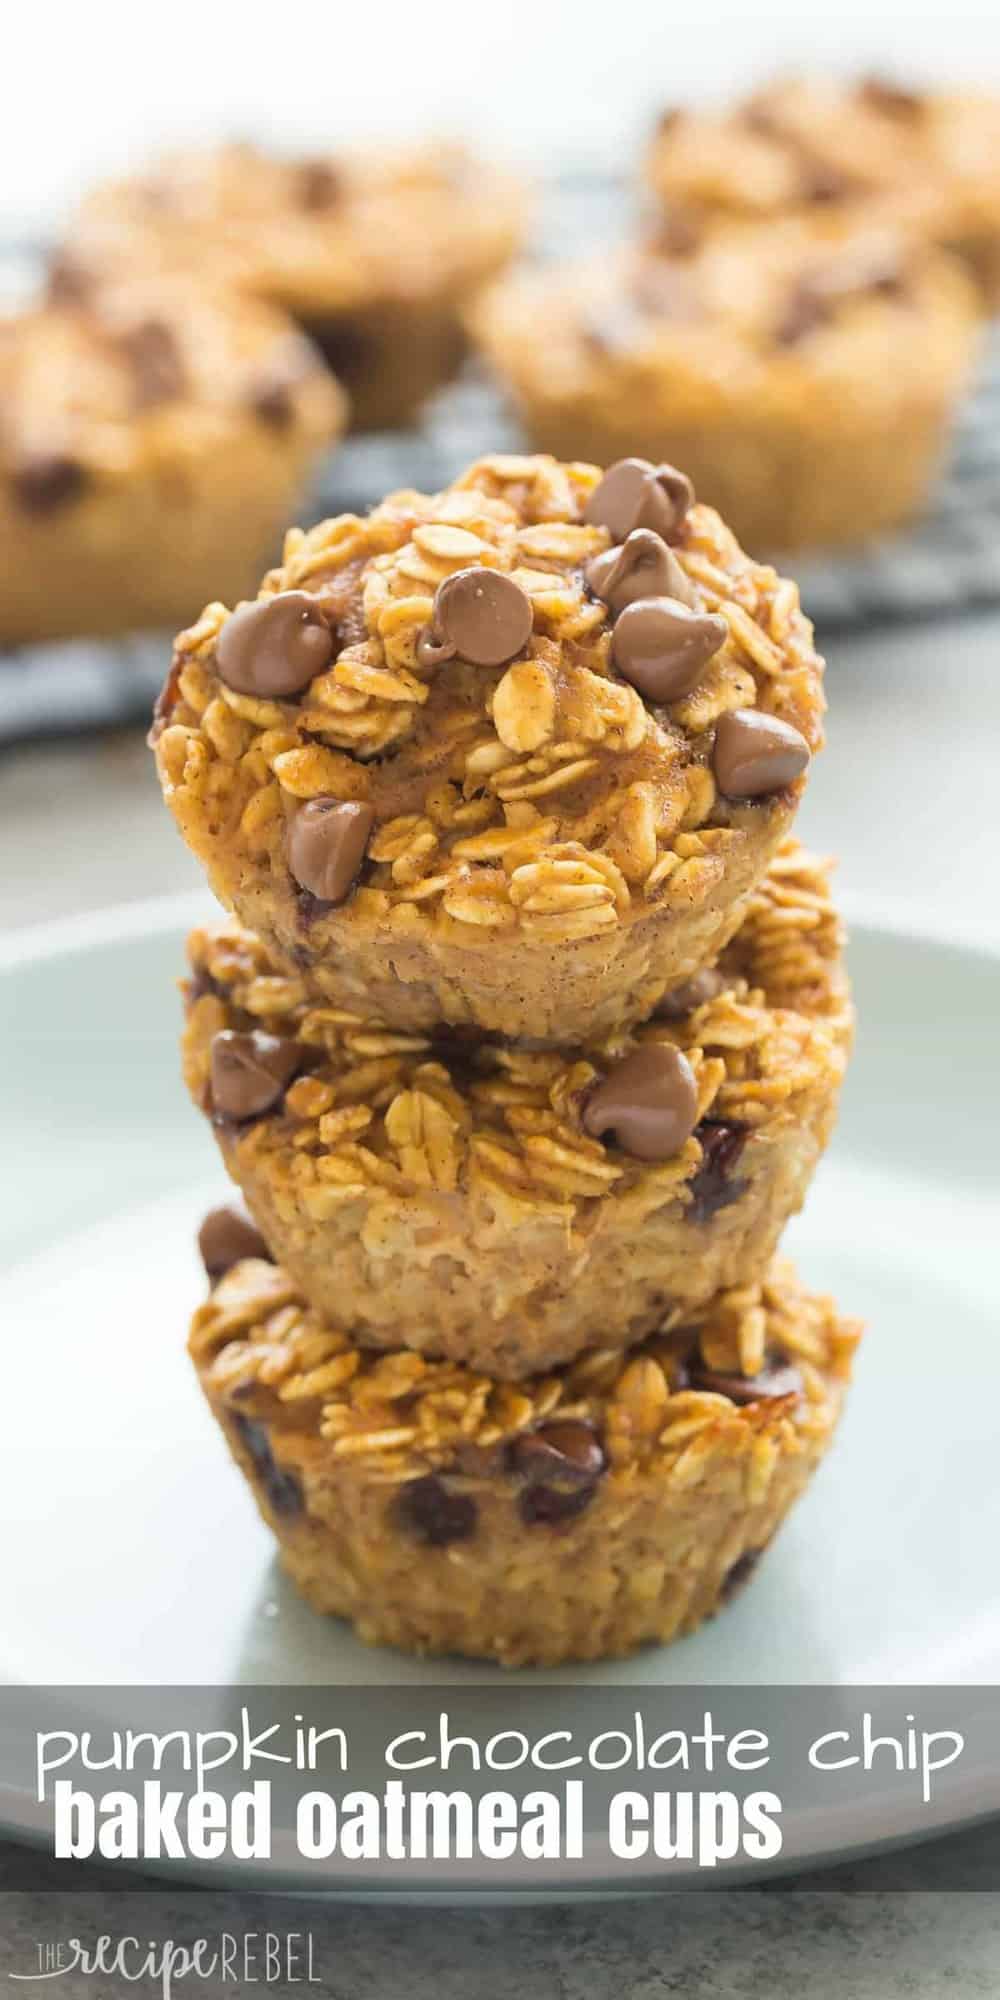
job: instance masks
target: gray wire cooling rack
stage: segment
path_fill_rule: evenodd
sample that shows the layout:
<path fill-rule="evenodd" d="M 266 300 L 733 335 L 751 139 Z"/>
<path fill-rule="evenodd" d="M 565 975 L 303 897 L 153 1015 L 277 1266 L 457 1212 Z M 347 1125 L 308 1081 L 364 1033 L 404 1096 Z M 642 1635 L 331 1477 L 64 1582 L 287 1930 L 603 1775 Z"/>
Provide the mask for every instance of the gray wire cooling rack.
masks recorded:
<path fill-rule="evenodd" d="M 805 604 L 821 633 L 922 618 L 1000 601 L 1000 333 L 990 344 L 975 392 L 959 417 L 951 458 L 927 513 L 903 535 L 836 558 L 814 558 L 793 563 Z M 153 634 L 112 642 L 79 641 L 0 652 L 0 749 L 29 741 L 146 723 L 170 653 L 168 635 Z M 488 450 L 521 448 L 518 426 L 494 385 L 473 367 L 429 405 L 422 424 L 411 431 L 348 440 L 326 464 L 303 519 L 346 510 L 363 511 L 394 487 L 436 491 L 475 457 Z M 628 213 L 628 194 L 612 183 L 578 175 L 549 189 L 536 251 L 543 259 L 619 236 Z M 17 293 L 38 254 L 22 246 L 0 256 L 0 292 Z"/>

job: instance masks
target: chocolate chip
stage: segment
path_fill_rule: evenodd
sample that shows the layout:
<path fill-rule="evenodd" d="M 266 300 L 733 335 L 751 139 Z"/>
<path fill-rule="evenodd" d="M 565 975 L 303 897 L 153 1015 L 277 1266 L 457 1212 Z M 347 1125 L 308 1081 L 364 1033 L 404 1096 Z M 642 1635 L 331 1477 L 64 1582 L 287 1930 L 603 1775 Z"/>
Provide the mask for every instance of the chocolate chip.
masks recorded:
<path fill-rule="evenodd" d="M 182 357 L 175 334 L 170 326 L 162 320 L 150 318 L 120 332 L 118 336 L 118 344 L 133 374 L 135 403 L 138 409 L 146 409 L 174 399 L 183 393 L 186 378 Z"/>
<path fill-rule="evenodd" d="M 724 975 L 714 968 L 704 968 L 687 980 L 668 990 L 661 998 L 654 1012 L 656 1017 L 671 1020 L 680 1019 L 717 996 L 724 991 L 729 983 Z"/>
<path fill-rule="evenodd" d="M 863 104 L 888 116 L 909 120 L 922 115 L 927 108 L 927 99 L 924 95 L 900 85 L 891 80 L 874 75 L 863 80 L 859 88 L 858 95 Z"/>
<path fill-rule="evenodd" d="M 477 1523 L 477 1509 L 475 1501 L 470 1495 L 449 1490 L 441 1478 L 435 1475 L 427 1475 L 407 1483 L 402 1489 L 397 1500 L 398 1515 L 404 1526 L 430 1547 L 444 1547 L 454 1542 L 466 1540 L 475 1534 Z"/>
<path fill-rule="evenodd" d="M 248 1214 L 235 1206 L 220 1206 L 207 1214 L 198 1233 L 197 1243 L 206 1273 L 214 1283 L 243 1258 L 274 1262 L 265 1239 Z"/>
<path fill-rule="evenodd" d="M 775 325 L 774 336 L 776 344 L 782 347 L 795 346 L 819 328 L 829 324 L 832 314 L 832 301 L 806 279 L 796 283 L 786 301 Z"/>
<path fill-rule="evenodd" d="M 247 398 L 251 410 L 264 422 L 277 429 L 287 428 L 293 421 L 296 411 L 296 391 L 316 370 L 316 356 L 310 344 L 299 336 L 290 336 L 281 342 L 250 383 Z"/>
<path fill-rule="evenodd" d="M 757 709 L 736 709 L 724 713 L 718 721 L 712 757 L 713 770 L 720 792 L 729 798 L 756 798 L 780 791 L 796 780 L 808 767 L 811 753 L 805 738 L 793 725 Z"/>
<path fill-rule="evenodd" d="M 295 410 L 292 386 L 286 374 L 276 372 L 272 375 L 262 374 L 251 388 L 249 398 L 251 410 L 264 422 L 276 429 L 285 429 L 291 424 Z"/>
<path fill-rule="evenodd" d="M 64 248 L 55 255 L 49 267 L 48 276 L 48 296 L 53 303 L 61 305 L 80 305 L 88 300 L 94 288 L 95 282 L 95 273 L 76 253 Z"/>
<path fill-rule="evenodd" d="M 216 646 L 216 665 L 221 678 L 236 692 L 266 698 L 282 698 L 297 695 L 328 665 L 334 654 L 334 639 L 318 599 L 299 589 L 240 605 L 223 624 Z"/>
<path fill-rule="evenodd" d="M 375 812 L 369 804 L 361 802 L 343 802 L 323 796 L 311 800 L 299 809 L 290 824 L 287 837 L 287 857 L 289 870 L 298 885 L 324 904 L 339 904 L 345 900 L 357 880 L 375 821 Z"/>
<path fill-rule="evenodd" d="M 699 602 L 696 590 L 676 557 L 661 536 L 648 529 L 635 529 L 622 546 L 609 549 L 591 560 L 586 570 L 586 581 L 592 592 L 617 614 L 638 598 L 668 597 L 694 608 Z"/>
<path fill-rule="evenodd" d="M 432 664 L 427 652 L 432 652 L 435 660 L 457 656 L 475 665 L 494 667 L 508 662 L 524 649 L 533 629 L 533 607 L 529 597 L 510 575 L 477 564 L 457 571 L 446 577 L 437 589 L 427 647 L 421 656 L 424 664 Z"/>
<path fill-rule="evenodd" d="M 606 528 L 615 542 L 622 543 L 635 528 L 649 528 L 667 539 L 678 530 L 694 500 L 693 486 L 684 474 L 666 464 L 656 466 L 642 458 L 628 458 L 617 462 L 607 470 L 588 500 L 584 513 L 585 521 Z"/>
<path fill-rule="evenodd" d="M 732 1565 L 724 1578 L 719 1595 L 720 1604 L 728 1603 L 732 1597 L 738 1593 L 750 1579 L 764 1553 L 764 1549 L 751 1549 L 745 1551 Z"/>
<path fill-rule="evenodd" d="M 277 1107 L 303 1059 L 303 1049 L 297 1042 L 258 1030 L 245 1033 L 222 1029 L 212 1040 L 210 1055 L 211 1094 L 213 1111 L 220 1117 L 240 1122 L 262 1115 Z"/>
<path fill-rule="evenodd" d="M 310 212 L 319 212 L 336 205 L 344 193 L 344 178 L 342 172 L 329 160 L 317 158 L 299 162 L 294 170 L 293 198 L 298 206 Z"/>
<path fill-rule="evenodd" d="M 608 1461 L 593 1426 L 582 1420 L 556 1420 L 518 1438 L 511 1448 L 510 1460 L 513 1471 L 527 1481 L 520 1497 L 520 1510 L 526 1523 L 556 1523 L 575 1517 L 590 1504 Z"/>
<path fill-rule="evenodd" d="M 692 1388 L 725 1397 L 739 1406 L 746 1406 L 764 1400 L 771 1400 L 792 1395 L 800 1396 L 803 1388 L 802 1378 L 797 1368 L 787 1364 L 771 1364 L 754 1376 L 714 1371 L 700 1365 L 696 1359 L 688 1363 L 689 1378 Z"/>
<path fill-rule="evenodd" d="M 697 1116 L 697 1085 L 688 1059 L 671 1043 L 648 1042 L 640 1045 L 613 1067 L 586 1099 L 582 1120 L 585 1130 L 596 1139 L 611 1131 L 618 1146 L 631 1156 L 648 1161 L 668 1159 L 679 1151 L 693 1130 Z"/>
<path fill-rule="evenodd" d="M 15 497 L 25 511 L 41 515 L 50 514 L 77 500 L 85 488 L 87 476 L 81 463 L 67 452 L 37 452 L 15 466 L 12 476 L 12 486 Z"/>
<path fill-rule="evenodd" d="M 851 183 L 843 171 L 828 162 L 806 157 L 802 161 L 799 174 L 799 195 L 802 200 L 813 204 L 820 205 L 844 199 L 851 192 Z"/>
<path fill-rule="evenodd" d="M 264 1426 L 237 1413 L 231 1413 L 229 1421 L 248 1455 L 263 1487 L 265 1496 L 273 1511 L 278 1515 L 290 1516 L 303 1511 L 303 1492 L 297 1477 L 290 1471 L 279 1467 L 274 1458 L 267 1430 Z"/>
<path fill-rule="evenodd" d="M 676 701 L 692 691 L 703 675 L 706 666 L 724 642 L 729 628 L 721 615 L 697 611 L 670 597 L 647 597 L 628 604 L 615 624 L 611 650 L 618 672 L 649 701 L 662 704 Z"/>
<path fill-rule="evenodd" d="M 698 1168 L 687 1184 L 691 1199 L 687 1212 L 687 1219 L 699 1224 L 707 1222 L 723 1208 L 733 1205 L 744 1193 L 748 1182 L 733 1177 L 748 1137 L 748 1128 L 732 1121 L 704 1120 L 695 1129 L 695 1135 L 701 1144 L 702 1158 Z"/>
<path fill-rule="evenodd" d="M 694 214 L 677 207 L 670 207 L 659 219 L 653 234 L 646 239 L 652 253 L 668 259 L 684 259 L 694 255 L 700 247 L 704 236 L 704 226 Z"/>

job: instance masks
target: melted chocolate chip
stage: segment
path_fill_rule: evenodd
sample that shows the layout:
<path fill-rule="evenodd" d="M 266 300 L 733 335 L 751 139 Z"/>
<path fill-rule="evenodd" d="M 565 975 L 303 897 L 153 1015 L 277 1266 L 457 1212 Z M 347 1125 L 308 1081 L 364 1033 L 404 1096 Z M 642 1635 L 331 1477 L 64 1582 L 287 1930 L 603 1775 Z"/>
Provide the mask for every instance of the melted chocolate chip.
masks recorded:
<path fill-rule="evenodd" d="M 181 352 L 173 329 L 164 321 L 150 317 L 121 332 L 118 337 L 118 344 L 133 374 L 135 408 L 142 410 L 176 398 L 183 393 L 186 378 Z"/>
<path fill-rule="evenodd" d="M 712 759 L 714 773 L 720 792 L 728 798 L 757 798 L 781 791 L 802 775 L 810 761 L 810 750 L 805 738 L 793 725 L 757 709 L 738 709 L 723 713 L 717 724 Z"/>
<path fill-rule="evenodd" d="M 764 1553 L 764 1549 L 751 1549 L 745 1551 L 730 1568 L 723 1581 L 719 1595 L 719 1604 L 728 1603 L 750 1579 Z"/>
<path fill-rule="evenodd" d="M 249 1456 L 268 1503 L 275 1514 L 286 1517 L 302 1512 L 304 1503 L 302 1489 L 298 1479 L 291 1471 L 278 1466 L 274 1458 L 267 1430 L 263 1425 L 236 1413 L 230 1413 L 229 1421 L 239 1441 Z"/>
<path fill-rule="evenodd" d="M 859 88 L 858 94 L 861 101 L 870 108 L 889 116 L 909 121 L 922 115 L 927 108 L 927 98 L 920 93 L 902 86 L 891 80 L 874 75 L 863 80 Z"/>
<path fill-rule="evenodd" d="M 628 604 L 618 619 L 613 632 L 612 652 L 617 672 L 649 702 L 664 705 L 679 700 L 692 691 L 727 637 L 728 627 L 721 615 L 695 610 L 669 596 L 640 598 Z"/>
<path fill-rule="evenodd" d="M 689 1381 L 694 1389 L 721 1396 L 742 1407 L 764 1400 L 772 1400 L 792 1395 L 800 1396 L 803 1388 L 802 1378 L 797 1368 L 788 1364 L 772 1364 L 753 1376 L 713 1371 L 701 1365 L 696 1357 L 688 1363 Z"/>
<path fill-rule="evenodd" d="M 334 163 L 322 158 L 301 161 L 294 170 L 293 197 L 299 207 L 309 212 L 320 212 L 336 206 L 344 192 L 344 176 Z"/>
<path fill-rule="evenodd" d="M 207 1276 L 214 1283 L 236 1264 L 245 1259 L 258 1259 L 269 1262 L 274 1261 L 265 1239 L 248 1214 L 235 1206 L 227 1205 L 212 1210 L 205 1218 L 198 1233 L 198 1247 Z"/>
<path fill-rule="evenodd" d="M 723 1208 L 733 1205 L 744 1193 L 748 1182 L 735 1177 L 735 1171 L 749 1135 L 747 1127 L 731 1121 L 703 1120 L 694 1130 L 702 1148 L 702 1161 L 687 1185 L 691 1198 L 686 1218 L 698 1224 L 706 1223 Z"/>
<path fill-rule="evenodd" d="M 851 183 L 843 171 L 832 164 L 818 159 L 803 158 L 799 176 L 799 194 L 801 199 L 811 204 L 821 205 L 844 199 L 851 190 Z"/>
<path fill-rule="evenodd" d="M 445 1547 L 454 1542 L 466 1540 L 475 1534 L 477 1523 L 477 1506 L 472 1496 L 449 1490 L 441 1478 L 432 1474 L 408 1482 L 400 1491 L 396 1505 L 399 1518 L 405 1527 L 427 1545 L 434 1547 Z"/>
<path fill-rule="evenodd" d="M 637 599 L 666 597 L 693 608 L 698 604 L 697 592 L 677 558 L 660 535 L 648 529 L 635 529 L 622 546 L 609 549 L 591 560 L 586 569 L 586 581 L 591 591 L 617 615 Z"/>
<path fill-rule="evenodd" d="M 605 527 L 615 542 L 622 543 L 635 528 L 650 528 L 667 540 L 677 533 L 694 499 L 693 487 L 685 475 L 667 464 L 655 465 L 641 458 L 628 458 L 617 462 L 607 470 L 590 496 L 584 511 L 584 519 L 589 523 Z"/>
<path fill-rule="evenodd" d="M 524 650 L 533 629 L 533 608 L 529 596 L 512 577 L 481 565 L 473 565 L 450 574 L 437 588 L 428 645 L 436 651 L 436 659 L 456 656 L 477 666 L 494 667 L 504 664 Z M 433 663 L 422 654 L 425 665 Z"/>
<path fill-rule="evenodd" d="M 227 990 L 224 985 L 208 972 L 207 968 L 201 966 L 196 968 L 191 976 L 183 985 L 183 995 L 186 1006 L 189 1011 L 203 997 L 210 996 L 225 999 L 227 995 Z"/>
<path fill-rule="evenodd" d="M 716 997 L 724 990 L 729 982 L 724 975 L 714 968 L 704 968 L 687 980 L 668 990 L 661 998 L 654 1011 L 655 1017 L 672 1020 L 679 1020 Z"/>
<path fill-rule="evenodd" d="M 591 1091 L 584 1104 L 582 1120 L 585 1132 L 598 1139 L 610 1132 L 620 1149 L 642 1160 L 663 1160 L 677 1154 L 693 1130 L 697 1116 L 697 1085 L 688 1059 L 670 1042 L 646 1042 L 619 1061 Z"/>
<path fill-rule="evenodd" d="M 342 802 L 329 797 L 318 797 L 304 804 L 291 821 L 287 838 L 287 855 L 289 870 L 297 884 L 318 902 L 330 907 L 343 902 L 351 892 L 359 875 L 375 820 L 374 808 L 363 802 Z"/>
<path fill-rule="evenodd" d="M 256 1030 L 246 1033 L 223 1029 L 213 1037 L 210 1054 L 211 1100 L 215 1116 L 238 1123 L 266 1114 L 278 1106 L 288 1085 L 301 1066 L 304 1054 L 302 1046 L 295 1041 Z"/>
<path fill-rule="evenodd" d="M 829 324 L 832 314 L 832 301 L 807 280 L 802 280 L 794 286 L 783 307 L 774 329 L 775 343 L 781 347 L 794 347 L 818 329 Z"/>
<path fill-rule="evenodd" d="M 12 476 L 12 487 L 16 500 L 27 513 L 48 515 L 76 501 L 82 494 L 87 482 L 87 476 L 81 463 L 68 453 L 53 451 L 32 454 L 15 467 Z"/>
<path fill-rule="evenodd" d="M 703 226 L 693 213 L 673 206 L 665 212 L 659 220 L 652 236 L 647 239 L 652 253 L 668 259 L 684 259 L 694 255 L 700 247 L 704 234 Z"/>
<path fill-rule="evenodd" d="M 293 590 L 240 605 L 223 624 L 216 645 L 216 664 L 220 677 L 236 692 L 266 698 L 287 698 L 298 694 L 328 665 L 334 654 L 334 639 L 319 600 L 305 591 Z"/>
<path fill-rule="evenodd" d="M 520 1495 L 520 1511 L 526 1524 L 557 1523 L 577 1517 L 591 1502 L 608 1461 L 594 1428 L 583 1420 L 556 1420 L 516 1439 L 510 1450 L 511 1469 L 527 1481 Z"/>

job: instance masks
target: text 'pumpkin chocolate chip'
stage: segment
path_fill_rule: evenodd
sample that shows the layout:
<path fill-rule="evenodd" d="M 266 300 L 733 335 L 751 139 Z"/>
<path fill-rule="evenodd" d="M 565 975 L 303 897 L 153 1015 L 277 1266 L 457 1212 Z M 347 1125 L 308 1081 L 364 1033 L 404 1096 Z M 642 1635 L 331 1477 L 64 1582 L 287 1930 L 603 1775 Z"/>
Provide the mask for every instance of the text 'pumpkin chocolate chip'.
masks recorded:
<path fill-rule="evenodd" d="M 670 597 L 694 609 L 698 603 L 697 593 L 678 560 L 661 536 L 648 529 L 632 530 L 623 546 L 611 549 L 592 559 L 586 571 L 587 581 L 594 594 L 607 604 L 612 613 L 618 614 L 637 599 L 652 597 Z"/>
<path fill-rule="evenodd" d="M 672 1043 L 645 1043 L 621 1060 L 593 1090 L 586 1102 L 582 1120 L 586 1131 L 597 1139 L 610 1132 L 622 1150 L 641 1160 L 666 1160 L 680 1150 L 693 1130 L 697 1119 L 698 1094 L 694 1074 L 686 1057 Z"/>
<path fill-rule="evenodd" d="M 507 663 L 524 649 L 533 628 L 533 608 L 529 596 L 511 576 L 479 564 L 452 573 L 440 584 L 435 595 L 431 628 L 423 637 L 419 657 L 425 666 L 455 656 L 477 666 L 492 667 Z"/>
<path fill-rule="evenodd" d="M 622 543 L 636 528 L 648 528 L 667 539 L 678 530 L 694 500 L 694 490 L 687 476 L 668 464 L 655 465 L 641 458 L 628 458 L 617 462 L 607 470 L 587 502 L 584 517 L 589 524 L 605 527 L 615 542 Z"/>
<path fill-rule="evenodd" d="M 259 1116 L 275 1107 L 301 1064 L 303 1051 L 297 1042 L 258 1030 L 247 1033 L 224 1029 L 215 1035 L 211 1044 L 210 1065 L 212 1104 L 215 1113 L 224 1118 L 240 1121 Z"/>
<path fill-rule="evenodd" d="M 722 714 L 717 725 L 712 760 L 714 773 L 720 792 L 730 798 L 765 796 L 783 789 L 799 777 L 809 764 L 811 752 L 805 738 L 797 728 L 781 719 L 755 709 L 735 709 Z"/>
<path fill-rule="evenodd" d="M 374 808 L 363 802 L 340 802 L 331 797 L 319 797 L 306 803 L 292 820 L 287 837 L 287 857 L 289 869 L 296 883 L 319 900 L 334 904 L 342 902 L 350 892 L 358 876 L 375 819 Z"/>
<path fill-rule="evenodd" d="M 216 662 L 221 679 L 236 692 L 264 698 L 285 698 L 299 693 L 329 664 L 334 652 L 334 639 L 317 599 L 305 591 L 294 590 L 238 606 L 222 627 L 216 646 Z"/>
<path fill-rule="evenodd" d="M 662 704 L 679 700 L 695 688 L 709 661 L 721 647 L 728 633 L 726 622 L 720 615 L 697 611 L 669 597 L 639 598 L 625 607 L 615 624 L 612 643 L 614 663 L 622 677 L 649 701 Z"/>

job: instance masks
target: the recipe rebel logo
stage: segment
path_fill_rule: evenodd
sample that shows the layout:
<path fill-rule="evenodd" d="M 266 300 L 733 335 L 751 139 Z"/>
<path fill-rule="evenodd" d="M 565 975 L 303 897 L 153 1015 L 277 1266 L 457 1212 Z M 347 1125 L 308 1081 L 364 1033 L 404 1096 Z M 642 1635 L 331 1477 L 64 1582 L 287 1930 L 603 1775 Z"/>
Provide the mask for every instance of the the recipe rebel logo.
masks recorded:
<path fill-rule="evenodd" d="M 169 1938 L 159 1942 L 126 1934 L 117 1938 L 103 1933 L 88 1943 L 78 1937 L 37 1942 L 34 1963 L 22 1971 L 8 1971 L 8 1980 L 29 1985 L 57 1980 L 71 1973 L 87 1978 L 120 1981 L 126 1985 L 152 1984 L 163 2000 L 170 2000 L 184 1980 L 210 1980 L 238 1987 L 315 1985 L 321 1983 L 314 1938 L 310 1931 L 288 1932 L 263 1931 L 239 1933 L 221 1932 L 180 1943 Z"/>

